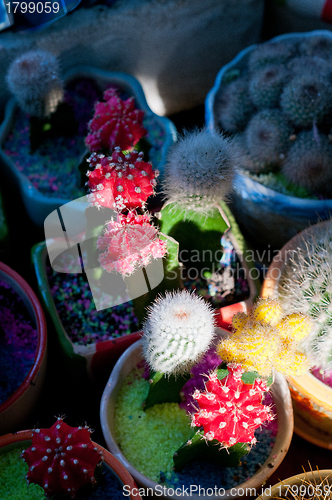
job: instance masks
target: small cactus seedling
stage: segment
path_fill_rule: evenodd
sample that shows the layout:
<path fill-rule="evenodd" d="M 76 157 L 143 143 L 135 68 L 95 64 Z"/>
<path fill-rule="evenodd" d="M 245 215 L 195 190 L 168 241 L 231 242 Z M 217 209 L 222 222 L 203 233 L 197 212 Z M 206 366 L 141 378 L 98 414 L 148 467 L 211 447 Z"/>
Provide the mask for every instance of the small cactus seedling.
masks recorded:
<path fill-rule="evenodd" d="M 90 430 L 86 427 L 70 427 L 59 417 L 50 429 L 37 429 L 33 432 L 32 445 L 22 453 L 22 457 L 29 467 L 27 477 L 27 481 L 40 485 L 44 490 L 48 497 L 49 496 L 59 493 L 64 495 L 69 494 L 73 499 L 79 488 L 87 484 L 95 484 L 95 479 L 94 475 L 97 464 L 101 463 L 102 457 L 99 452 L 90 439 Z"/>
<path fill-rule="evenodd" d="M 132 149 L 147 132 L 143 125 L 144 111 L 136 109 L 134 98 L 131 97 L 125 100 L 121 99 L 116 89 L 110 88 L 105 91 L 104 96 L 105 102 L 96 103 L 94 116 L 89 123 L 89 130 L 90 132 L 86 138 L 86 145 L 90 151 L 96 152 L 102 149 L 111 150 L 118 145 L 123 150 Z"/>

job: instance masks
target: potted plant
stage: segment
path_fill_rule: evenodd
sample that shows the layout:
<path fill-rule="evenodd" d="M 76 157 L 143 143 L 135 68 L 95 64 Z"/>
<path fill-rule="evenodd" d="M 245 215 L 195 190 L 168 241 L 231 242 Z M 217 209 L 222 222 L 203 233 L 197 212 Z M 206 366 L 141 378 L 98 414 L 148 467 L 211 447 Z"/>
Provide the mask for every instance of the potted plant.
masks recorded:
<path fill-rule="evenodd" d="M 331 256 L 331 221 L 325 221 L 306 229 L 290 240 L 273 259 L 264 281 L 261 292 L 263 297 L 279 297 L 283 308 L 286 312 L 297 311 L 304 311 L 314 320 L 310 335 L 303 344 L 305 351 L 311 359 L 311 370 L 300 376 L 293 376 L 288 379 L 293 401 L 295 421 L 295 430 L 300 436 L 317 445 L 326 448 L 332 448 L 332 412 L 331 363 L 331 336 L 329 316 L 329 264 Z"/>
<path fill-rule="evenodd" d="M 230 195 L 235 171 L 239 164 L 240 154 L 236 143 L 222 134 L 211 135 L 207 129 L 186 131 L 168 151 L 163 186 L 165 201 L 159 215 L 162 231 L 175 239 L 179 244 L 179 260 L 182 266 L 181 277 L 185 287 L 196 291 L 212 304 L 217 309 L 232 304 L 245 303 L 250 307 L 259 287 L 253 264 L 247 257 L 246 245 L 233 216 L 226 203 Z M 222 320 L 224 308 L 219 312 Z"/>
<path fill-rule="evenodd" d="M 68 70 L 63 79 L 60 77 L 56 58 L 50 53 L 42 51 L 35 51 L 24 54 L 13 62 L 8 72 L 8 84 L 16 97 L 8 101 L 0 135 L 1 148 L 0 155 L 2 172 L 18 189 L 31 220 L 38 226 L 43 226 L 45 218 L 52 212 L 68 202 L 84 195 L 84 188 L 81 184 L 81 176 L 78 167 L 86 151 L 85 138 L 88 132 L 87 126 L 93 115 L 94 104 L 102 99 L 103 92 L 110 87 L 117 89 L 126 103 L 128 98 L 132 108 L 136 108 L 138 115 L 144 114 L 143 124 L 150 147 L 147 157 L 162 171 L 165 152 L 175 138 L 175 127 L 167 118 L 159 117 L 150 111 L 139 83 L 131 76 L 120 73 L 112 73 L 85 66 L 76 67 Z M 77 203 L 77 228 L 85 229 L 84 204 Z"/>
<path fill-rule="evenodd" d="M 312 31 L 314 32 L 282 35 L 262 44 L 249 47 L 243 51 L 231 62 L 220 70 L 213 88 L 206 98 L 206 123 L 212 133 L 222 129 L 236 135 L 243 150 L 242 164 L 234 179 L 234 212 L 241 225 L 253 241 L 258 233 L 260 245 L 278 249 L 299 231 L 321 219 L 327 218 L 331 209 L 331 194 L 328 188 L 332 174 L 330 167 L 331 150 L 330 133 L 331 104 L 328 77 L 330 71 L 329 48 L 332 42 L 331 33 L 326 31 Z"/>
<path fill-rule="evenodd" d="M 101 424 L 107 446 L 131 472 L 138 483 L 172 498 L 184 498 L 189 487 L 194 499 L 201 495 L 226 498 L 230 494 L 235 497 L 241 496 L 241 488 L 257 488 L 262 485 L 281 462 L 287 451 L 292 435 L 292 412 L 287 384 L 283 376 L 276 372 L 270 395 L 268 387 L 272 384 L 271 371 L 275 357 L 270 350 L 286 348 L 281 335 L 287 318 L 283 318 L 278 304 L 270 301 L 258 303 L 251 314 L 239 313 L 233 317 L 234 332 L 232 336 L 219 335 L 215 338 L 213 313 L 211 307 L 199 297 L 184 291 L 161 297 L 151 306 L 144 326 L 142 339 L 127 350 L 118 361 L 111 375 L 101 400 Z M 298 355 L 294 330 L 305 328 L 306 318 L 298 315 L 297 319 L 287 330 L 289 343 Z M 248 353 L 251 347 L 244 335 L 259 335 L 262 349 Z M 232 347 L 232 343 L 242 348 L 240 358 Z M 278 418 L 271 428 L 272 413 Z M 206 492 L 198 494 L 198 485 Z M 265 420 L 265 430 L 258 430 Z M 137 452 L 137 435 L 141 445 Z M 256 438 L 261 445 L 255 448 Z M 277 368 L 287 371 L 285 365 Z M 277 322 L 283 322 L 282 328 Z M 253 453 L 248 452 L 253 447 Z"/>
<path fill-rule="evenodd" d="M 0 352 L 1 360 L 0 393 L 0 429 L 1 433 L 17 430 L 21 424 L 31 412 L 41 392 L 45 378 L 47 342 L 46 322 L 42 308 L 34 292 L 22 277 L 4 263 L 0 263 L 0 341 L 1 347 Z"/>
<path fill-rule="evenodd" d="M 128 495 L 132 500 L 141 498 L 133 478 L 114 456 L 98 444 L 92 441 L 90 437 L 91 430 L 87 427 L 72 427 L 68 425 L 59 417 L 50 429 L 37 429 L 8 434 L 0 437 L 0 457 L 1 469 L 0 473 L 3 499 L 12 499 L 14 494 L 19 494 L 22 500 L 28 498 L 40 499 L 49 498 L 54 495 L 58 498 L 83 498 L 87 499 L 102 498 L 106 500 L 113 498 L 121 498 L 126 486 Z"/>

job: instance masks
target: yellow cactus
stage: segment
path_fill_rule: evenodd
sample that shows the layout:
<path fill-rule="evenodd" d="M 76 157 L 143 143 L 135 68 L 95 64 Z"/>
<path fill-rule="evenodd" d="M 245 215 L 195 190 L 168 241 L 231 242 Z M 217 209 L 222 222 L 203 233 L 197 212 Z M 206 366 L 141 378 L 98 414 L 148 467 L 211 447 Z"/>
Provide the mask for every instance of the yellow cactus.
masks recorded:
<path fill-rule="evenodd" d="M 252 314 L 255 320 L 260 322 L 263 324 L 269 324 L 275 326 L 281 319 L 283 315 L 281 307 L 279 303 L 276 299 L 271 299 L 261 299 L 255 306 L 253 310 Z"/>
<path fill-rule="evenodd" d="M 309 359 L 304 354 L 297 350 L 290 348 L 289 342 L 286 342 L 281 345 L 279 356 L 275 359 L 274 364 L 276 370 L 280 372 L 289 376 L 299 376 L 303 375 L 307 372 L 310 367 Z"/>
<path fill-rule="evenodd" d="M 312 323 L 309 317 L 298 313 L 294 313 L 289 315 L 282 319 L 282 321 L 277 324 L 276 327 L 278 329 L 279 333 L 282 338 L 299 342 L 308 336 L 312 327 Z"/>
<path fill-rule="evenodd" d="M 232 324 L 233 328 L 237 330 L 237 329 L 242 328 L 244 327 L 248 319 L 248 315 L 246 313 L 242 312 L 239 312 L 235 314 L 232 319 Z"/>

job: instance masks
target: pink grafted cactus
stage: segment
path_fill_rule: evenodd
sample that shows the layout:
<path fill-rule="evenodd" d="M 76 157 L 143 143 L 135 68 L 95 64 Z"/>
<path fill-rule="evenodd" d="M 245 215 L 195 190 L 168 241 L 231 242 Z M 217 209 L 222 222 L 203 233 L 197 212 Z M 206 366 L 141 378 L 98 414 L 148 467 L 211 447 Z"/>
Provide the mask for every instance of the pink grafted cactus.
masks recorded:
<path fill-rule="evenodd" d="M 33 432 L 32 445 L 22 453 L 22 457 L 29 467 L 27 478 L 28 482 L 34 483 L 40 485 L 48 496 L 56 494 L 68 494 L 73 498 L 80 487 L 86 484 L 95 484 L 94 472 L 97 465 L 102 460 L 102 456 L 90 439 L 90 431 L 88 427 L 72 427 L 68 425 L 59 417 L 50 429 L 37 429 Z"/>
<path fill-rule="evenodd" d="M 124 155 L 117 146 L 111 156 L 107 157 L 103 155 L 92 154 L 88 161 L 96 169 L 87 172 L 88 177 L 88 181 L 87 185 L 90 191 L 89 200 L 92 205 L 111 208 L 119 211 L 127 209 L 129 210 L 144 205 L 148 197 L 154 194 L 155 179 L 159 172 L 153 169 L 151 163 L 143 161 L 143 153 L 134 151 Z"/>
<path fill-rule="evenodd" d="M 266 420 L 270 421 L 274 418 L 269 407 L 262 405 L 261 401 L 264 394 L 268 389 L 265 381 L 257 378 L 253 384 L 245 384 L 241 378 L 244 371 L 239 364 L 230 364 L 226 367 L 230 373 L 224 379 L 218 380 L 217 371 L 210 373 L 204 392 L 194 391 L 193 398 L 198 402 L 199 410 L 192 417 L 192 424 L 199 427 L 203 426 L 205 438 L 209 441 L 216 439 L 221 443 L 223 448 L 227 448 L 239 443 L 246 443 L 255 444 L 256 440 L 253 432 Z"/>
<path fill-rule="evenodd" d="M 104 92 L 104 98 L 105 102 L 96 103 L 94 116 L 89 123 L 89 133 L 85 141 L 86 145 L 90 151 L 95 152 L 104 149 L 112 149 L 117 145 L 123 150 L 131 149 L 147 132 L 143 125 L 144 111 L 136 109 L 133 96 L 124 101 L 120 98 L 116 89 L 110 88 Z"/>
<path fill-rule="evenodd" d="M 153 258 L 162 258 L 166 253 L 166 243 L 158 238 L 158 229 L 151 225 L 149 215 L 139 215 L 134 212 L 130 212 L 126 215 L 120 214 L 116 221 L 111 221 L 107 224 L 105 233 L 98 238 L 97 245 L 98 249 L 105 251 L 99 256 L 100 265 L 108 272 L 116 271 L 126 276 L 131 275 L 137 267 L 147 266 Z"/>

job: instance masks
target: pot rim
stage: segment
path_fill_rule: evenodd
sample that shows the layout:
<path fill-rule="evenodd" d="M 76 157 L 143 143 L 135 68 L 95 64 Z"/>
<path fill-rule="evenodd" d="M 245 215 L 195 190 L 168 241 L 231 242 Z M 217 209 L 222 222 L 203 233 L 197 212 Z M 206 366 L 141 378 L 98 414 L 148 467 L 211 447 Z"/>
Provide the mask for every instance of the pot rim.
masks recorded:
<path fill-rule="evenodd" d="M 4 263 L 0 262 L 0 272 L 6 274 L 17 283 L 25 295 L 27 297 L 34 312 L 36 320 L 36 327 L 38 334 L 38 340 L 34 362 L 29 372 L 24 380 L 21 384 L 0 406 L 0 414 L 9 408 L 12 404 L 16 402 L 30 386 L 40 369 L 42 363 L 46 354 L 47 344 L 47 327 L 44 313 L 40 303 L 35 293 L 27 282 L 15 271 Z"/>
<path fill-rule="evenodd" d="M 281 463 L 288 450 L 293 434 L 293 412 L 290 394 L 286 380 L 280 373 L 276 373 L 276 381 L 285 393 L 282 400 L 278 403 L 281 411 L 278 415 L 279 421 L 278 430 L 275 443 L 268 457 L 260 469 L 248 480 L 235 487 L 236 491 L 242 488 L 258 488 L 268 479 Z M 127 365 L 132 356 L 137 356 L 141 348 L 142 340 L 136 342 L 124 352 L 117 362 L 111 374 L 101 399 L 100 414 L 101 425 L 105 441 L 114 454 L 125 466 L 130 472 L 137 482 L 147 488 L 155 489 L 158 484 L 154 480 L 149 479 L 132 466 L 123 454 L 113 436 L 108 420 L 108 409 L 110 396 L 114 393 L 116 398 L 119 387 L 119 382 L 122 376 L 121 371 L 123 366 Z M 238 493 L 234 495 L 234 488 L 225 491 L 225 495 L 211 496 L 211 500 L 214 500 L 231 497 L 235 499 L 242 496 Z M 175 500 L 182 500 L 184 496 L 176 494 L 172 496 L 166 496 Z M 200 495 L 191 495 L 192 500 L 199 500 Z M 221 333 L 229 335 L 229 332 L 220 329 Z"/>
<path fill-rule="evenodd" d="M 123 483 L 123 485 L 126 485 L 130 486 L 130 491 L 133 492 L 129 495 L 132 500 L 142 500 L 140 495 L 136 484 L 132 476 L 113 454 L 112 454 L 106 449 L 97 443 L 92 441 L 93 445 L 103 454 L 104 462 L 115 472 L 118 477 Z M 23 430 L 13 433 L 9 433 L 0 437 L 0 449 L 7 446 L 24 441 L 31 441 L 33 433 L 33 430 Z"/>

